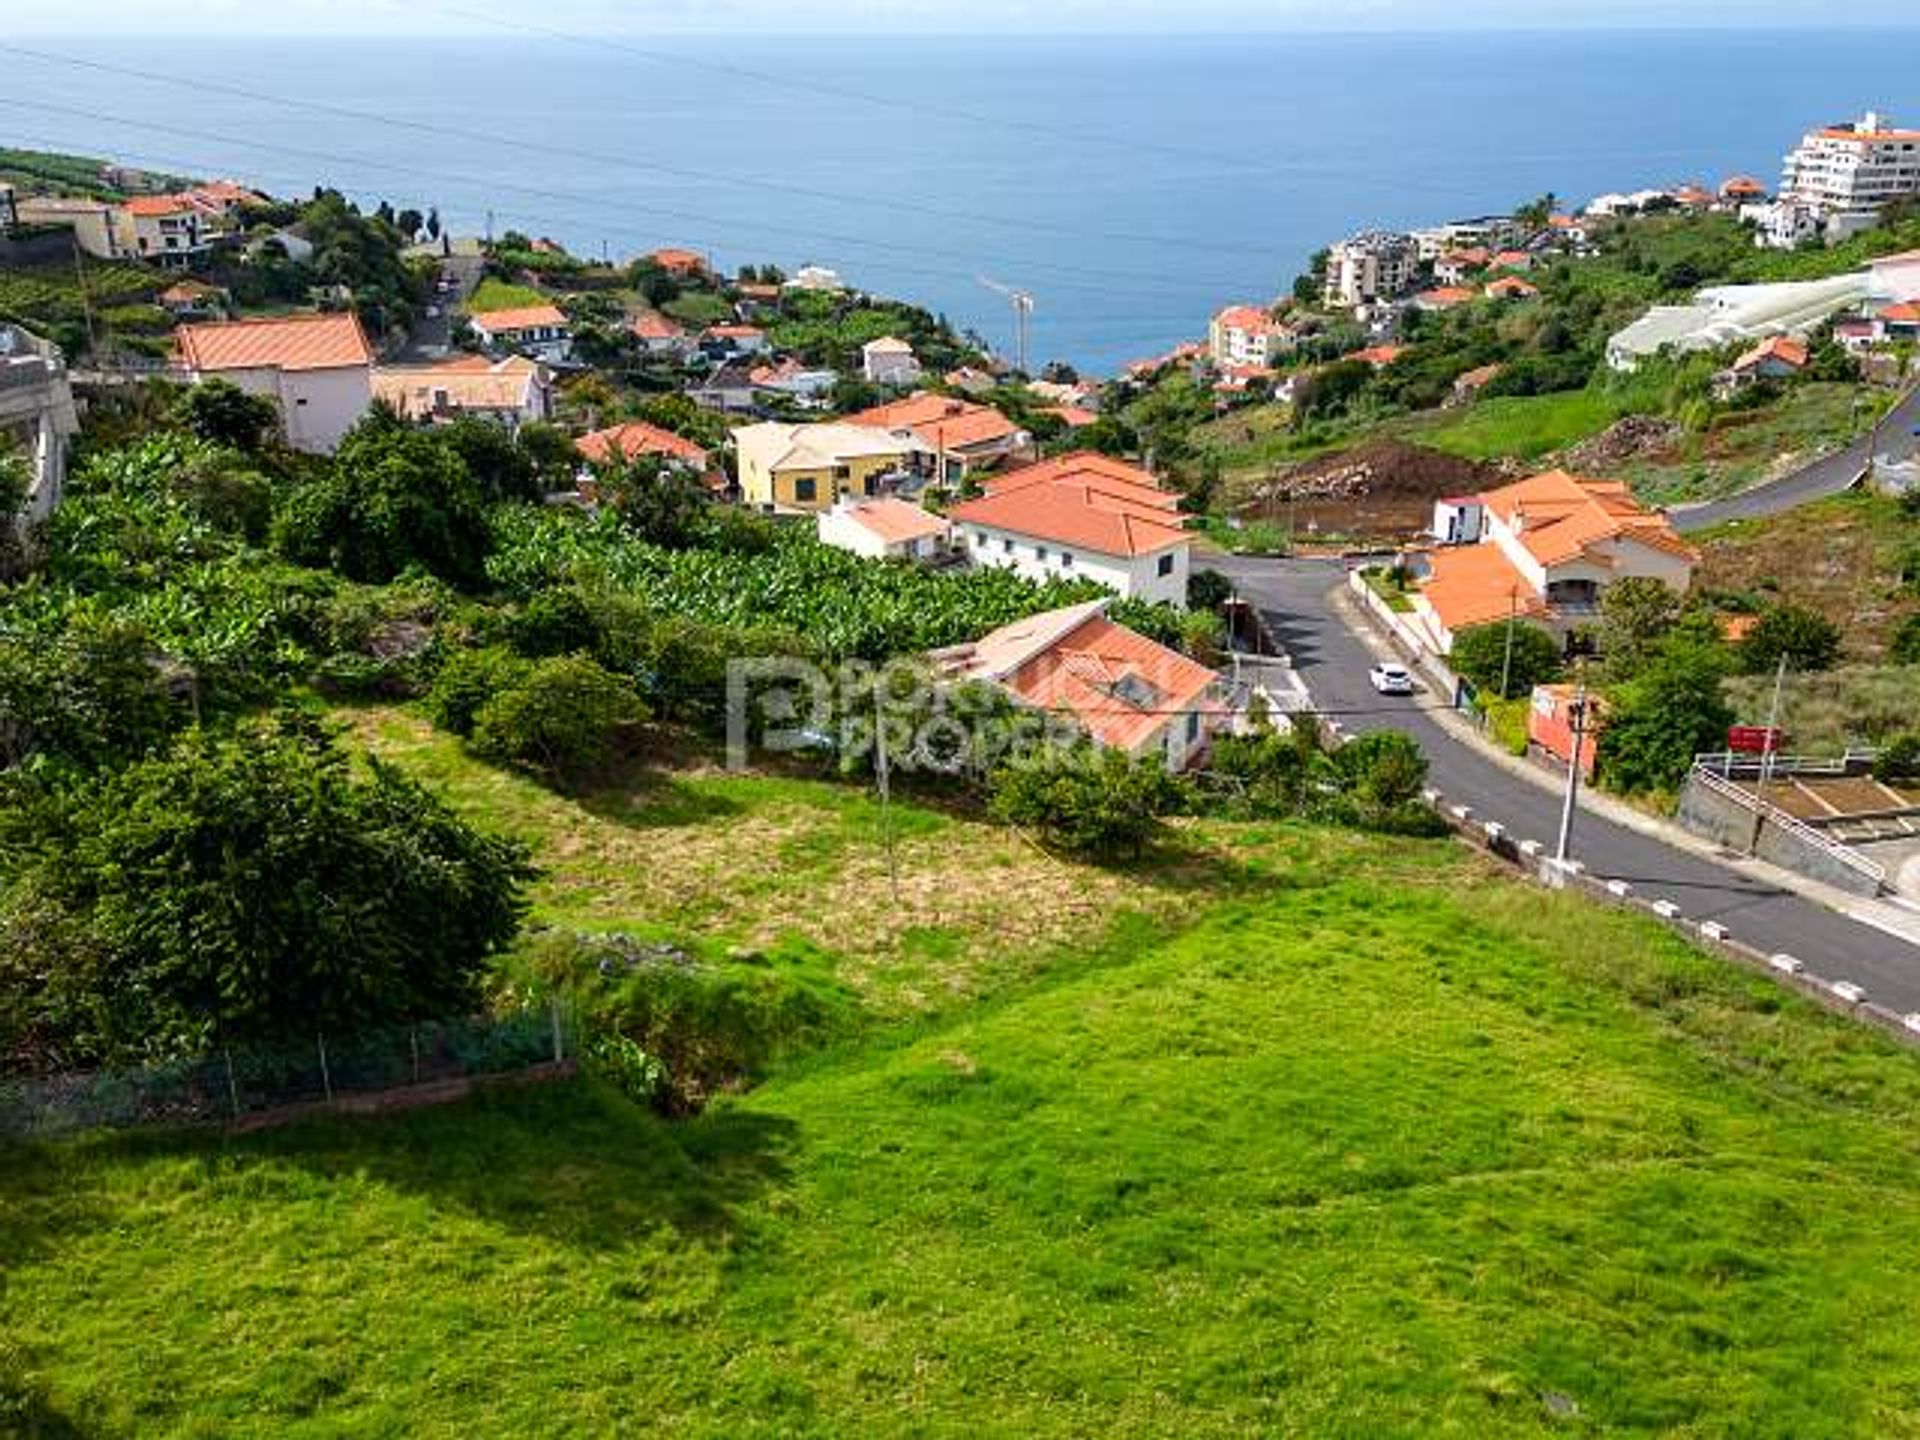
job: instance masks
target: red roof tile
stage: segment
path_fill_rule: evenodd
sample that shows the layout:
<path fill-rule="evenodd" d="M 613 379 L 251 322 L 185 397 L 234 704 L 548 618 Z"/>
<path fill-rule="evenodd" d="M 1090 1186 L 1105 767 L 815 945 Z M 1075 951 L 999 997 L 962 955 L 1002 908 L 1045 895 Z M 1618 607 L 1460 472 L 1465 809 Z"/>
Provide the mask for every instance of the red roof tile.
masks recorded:
<path fill-rule="evenodd" d="M 968 522 L 1107 555 L 1129 557 L 1153 553 L 1191 542 L 1178 508 L 1178 497 L 1161 487 L 1144 470 L 1093 452 L 1080 452 L 1024 468 L 989 482 L 985 496 L 955 506 L 950 514 L 956 522 Z"/>
<path fill-rule="evenodd" d="M 587 434 L 576 441 L 575 449 L 590 462 L 600 465 L 616 458 L 626 460 L 642 456 L 655 455 L 682 460 L 698 469 L 705 469 L 709 462 L 708 452 L 694 442 L 664 429 L 644 422 L 634 421 L 612 426 Z"/>
<path fill-rule="evenodd" d="M 375 354 L 356 315 L 328 313 L 184 325 L 174 335 L 183 363 L 191 370 L 204 373 L 259 369 L 310 371 L 371 366 Z"/>

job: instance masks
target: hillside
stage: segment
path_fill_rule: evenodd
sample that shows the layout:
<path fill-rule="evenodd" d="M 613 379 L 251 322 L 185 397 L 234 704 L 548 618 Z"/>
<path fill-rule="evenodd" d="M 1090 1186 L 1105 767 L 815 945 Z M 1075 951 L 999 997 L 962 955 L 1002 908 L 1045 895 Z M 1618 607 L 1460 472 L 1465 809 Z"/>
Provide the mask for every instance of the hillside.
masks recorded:
<path fill-rule="evenodd" d="M 317 1123 L 250 1137 L 161 1133 L 8 1153 L 0 1167 L 0 1223 L 10 1281 L 0 1301 L 0 1367 L 25 1413 L 101 1435 L 662 1432 L 691 1436 L 942 1434 L 1542 1433 L 1580 1427 L 1898 1434 L 1920 1366 L 1913 1300 L 1887 1257 L 1920 1240 L 1920 1168 L 1908 1139 L 1920 1084 L 1905 1053 L 1695 953 L 1648 924 L 1520 887 L 1442 842 L 1383 841 L 1295 827 L 1202 826 L 1137 884 L 1179 903 L 1131 920 L 1100 874 L 1042 859 L 972 821 L 901 806 L 908 917 L 856 958 L 862 925 L 831 919 L 845 897 L 884 889 L 879 829 L 835 787 L 683 772 L 652 793 L 563 802 L 432 747 L 403 715 L 374 711 L 359 728 L 387 751 L 534 836 L 542 856 L 605 854 L 609 872 L 549 880 L 542 913 L 617 925 L 710 897 L 722 931 L 810 949 L 874 999 L 872 1025 L 689 1122 L 666 1124 L 586 1080 L 387 1119 Z M 945 887 L 972 865 L 1009 905 L 1075 915 L 1064 944 L 989 944 Z M 886 969 L 901 961 L 941 1004 L 902 1010 Z"/>

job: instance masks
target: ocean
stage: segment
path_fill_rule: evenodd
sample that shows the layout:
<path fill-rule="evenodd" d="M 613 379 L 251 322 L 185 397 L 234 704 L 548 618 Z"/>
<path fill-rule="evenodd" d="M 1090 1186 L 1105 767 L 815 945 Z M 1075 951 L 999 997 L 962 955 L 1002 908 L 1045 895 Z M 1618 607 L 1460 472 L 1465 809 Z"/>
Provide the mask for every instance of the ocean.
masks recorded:
<path fill-rule="evenodd" d="M 1579 203 L 1598 193 L 1750 173 L 1773 183 L 1783 154 L 1806 128 L 1876 109 L 1920 123 L 1913 57 L 1916 33 L 1707 31 L 1164 37 L 688 39 L 474 38 L 475 25 L 450 21 L 444 39 L 0 40 L 46 54 L 0 53 L 0 142 L 108 155 L 148 167 L 235 176 L 288 195 L 328 182 L 363 200 L 437 207 L 457 234 L 515 228 L 618 259 L 666 243 L 701 248 L 721 263 L 827 264 L 861 287 L 916 300 L 1010 351 L 1011 312 L 989 279 L 1034 295 L 1033 355 L 1101 373 L 1201 334 L 1213 309 L 1279 294 L 1315 249 L 1358 228 L 1410 226 L 1500 210 L 1547 191 Z"/>

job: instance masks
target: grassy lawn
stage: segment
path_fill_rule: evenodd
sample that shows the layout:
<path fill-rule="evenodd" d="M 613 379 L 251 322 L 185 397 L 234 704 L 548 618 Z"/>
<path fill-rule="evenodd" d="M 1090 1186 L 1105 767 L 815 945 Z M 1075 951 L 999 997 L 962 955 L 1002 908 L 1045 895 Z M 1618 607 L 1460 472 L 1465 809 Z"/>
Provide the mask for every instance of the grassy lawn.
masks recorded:
<path fill-rule="evenodd" d="M 0 1373 L 53 1433 L 276 1436 L 656 1433 L 693 1437 L 1604 1433 L 1896 1435 L 1920 1430 L 1920 1306 L 1897 1259 L 1920 1241 L 1920 1169 L 1912 1139 L 1920 1072 L 1912 1057 L 1694 953 L 1648 924 L 1509 883 L 1447 844 L 1359 840 L 1279 827 L 1196 833 L 1218 866 L 1178 916 L 1109 925 L 1102 944 L 946 1016 L 885 1028 L 671 1126 L 582 1081 L 388 1119 L 332 1120 L 252 1137 L 156 1133 L 0 1156 Z M 1020 899 L 1009 896 L 1000 957 L 1016 971 L 1029 943 Z M 658 828 L 650 865 L 674 867 L 698 817 Z"/>
<path fill-rule="evenodd" d="M 1402 437 L 1467 459 L 1488 460 L 1509 457 L 1536 459 L 1602 432 L 1630 408 L 1617 396 L 1587 389 L 1536 396 L 1499 396 L 1483 400 L 1464 410 L 1426 413 L 1405 425 Z"/>
<path fill-rule="evenodd" d="M 706 291 L 688 291 L 668 301 L 660 307 L 663 313 L 689 327 L 698 328 L 728 322 L 734 318 L 731 305 L 721 296 Z"/>
<path fill-rule="evenodd" d="M 504 281 L 488 275 L 475 289 L 465 304 L 468 313 L 481 314 L 504 310 L 533 307 L 552 303 L 550 297 L 538 290 L 528 286 Z"/>

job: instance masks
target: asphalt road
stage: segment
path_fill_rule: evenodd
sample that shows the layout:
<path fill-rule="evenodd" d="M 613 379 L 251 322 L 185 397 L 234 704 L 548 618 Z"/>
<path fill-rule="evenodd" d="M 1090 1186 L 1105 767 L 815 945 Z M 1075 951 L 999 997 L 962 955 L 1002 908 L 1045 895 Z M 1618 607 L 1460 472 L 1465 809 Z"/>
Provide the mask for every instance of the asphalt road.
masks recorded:
<path fill-rule="evenodd" d="M 1242 596 L 1261 611 L 1271 632 L 1288 650 L 1318 709 L 1336 716 L 1348 730 L 1397 729 L 1412 735 L 1429 758 L 1431 781 L 1452 803 L 1470 805 L 1477 819 L 1499 820 L 1517 840 L 1538 840 L 1551 851 L 1557 836 L 1562 798 L 1555 792 L 1511 773 L 1444 729 L 1427 713 L 1437 702 L 1431 694 L 1388 698 L 1374 693 L 1367 676 L 1374 656 L 1332 611 L 1328 596 L 1345 578 L 1339 562 L 1221 557 L 1207 562 L 1234 580 Z M 1626 880 L 1646 899 L 1670 899 L 1690 921 L 1719 920 L 1734 937 L 1767 953 L 1790 952 L 1824 980 L 1857 982 L 1872 1001 L 1904 1013 L 1920 1011 L 1920 946 L 1652 837 L 1618 826 L 1583 807 L 1575 819 L 1572 854 L 1600 878 Z"/>
<path fill-rule="evenodd" d="M 456 311 L 479 284 L 484 275 L 484 260 L 478 257 L 455 255 L 441 260 L 440 275 L 453 282 L 455 288 L 446 294 L 433 294 L 427 304 L 441 312 L 435 316 L 422 315 L 417 318 L 415 328 L 407 343 L 394 358 L 399 363 L 426 363 L 446 357 L 450 351 Z"/>
<path fill-rule="evenodd" d="M 1682 532 L 1697 531 L 1730 521 L 1753 519 L 1777 514 L 1813 500 L 1838 494 L 1850 488 L 1867 464 L 1870 452 L 1876 445 L 1876 436 L 1871 435 L 1778 481 L 1762 484 L 1725 499 L 1670 511 L 1672 522 Z M 1920 426 L 1920 387 L 1909 390 L 1877 429 L 1877 447 L 1880 455 L 1902 460 L 1916 452 L 1915 428 Z"/>

